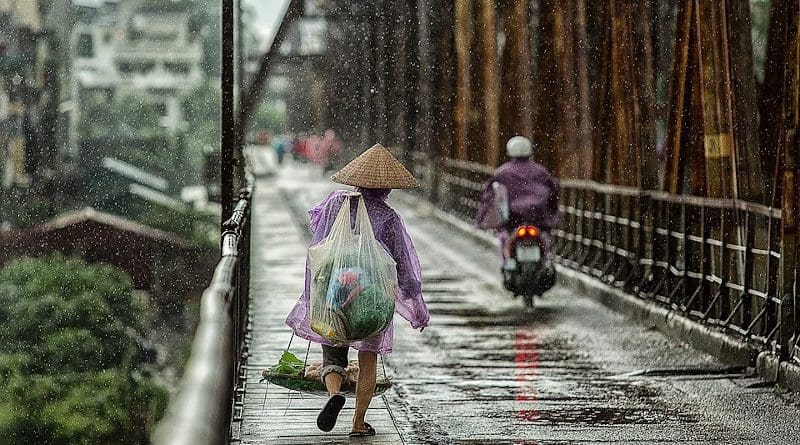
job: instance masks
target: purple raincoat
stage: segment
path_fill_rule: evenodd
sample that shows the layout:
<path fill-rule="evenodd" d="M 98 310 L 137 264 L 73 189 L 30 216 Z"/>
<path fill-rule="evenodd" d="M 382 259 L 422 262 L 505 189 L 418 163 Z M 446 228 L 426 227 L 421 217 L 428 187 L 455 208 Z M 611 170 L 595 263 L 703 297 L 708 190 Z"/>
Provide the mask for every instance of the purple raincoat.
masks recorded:
<path fill-rule="evenodd" d="M 559 224 L 561 217 L 561 213 L 558 206 L 559 192 L 559 185 L 557 180 L 551 176 L 545 167 L 537 163 L 524 158 L 515 158 L 499 167 L 491 178 L 482 187 L 482 205 L 477 215 L 477 225 L 482 226 L 494 204 L 493 182 L 498 182 L 507 188 L 509 197 L 510 217 L 505 227 L 495 227 L 499 229 L 513 230 L 517 226 L 524 223 L 534 224 L 547 233 Z"/>
<path fill-rule="evenodd" d="M 386 249 L 396 262 L 399 287 L 395 309 L 397 313 L 410 322 L 414 329 L 426 327 L 429 321 L 429 313 L 421 292 L 421 269 L 417 255 L 410 237 L 401 218 L 386 202 L 390 189 L 367 189 L 357 188 L 365 200 L 366 207 L 376 238 Z M 321 203 L 309 211 L 310 219 L 310 228 L 313 233 L 310 247 L 320 243 L 329 233 L 338 212 L 345 198 L 346 191 L 333 191 Z M 310 271 L 307 258 L 306 265 L 304 291 L 288 316 L 286 322 L 298 336 L 317 343 L 332 345 L 321 337 L 310 328 L 310 309 L 309 305 L 310 285 Z M 347 343 L 347 345 L 358 350 L 382 353 L 392 352 L 393 328 L 391 323 L 383 332 L 369 339 Z M 351 205 L 351 218 L 355 218 L 357 206 Z"/>

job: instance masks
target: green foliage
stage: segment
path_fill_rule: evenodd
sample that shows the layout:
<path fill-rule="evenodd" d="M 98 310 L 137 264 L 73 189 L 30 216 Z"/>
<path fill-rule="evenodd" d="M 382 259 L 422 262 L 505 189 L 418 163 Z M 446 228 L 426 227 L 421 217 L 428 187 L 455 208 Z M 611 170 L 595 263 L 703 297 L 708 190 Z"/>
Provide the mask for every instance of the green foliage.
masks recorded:
<path fill-rule="evenodd" d="M 81 150 L 90 158 L 114 157 L 142 169 L 165 177 L 175 183 L 183 183 L 192 172 L 186 169 L 182 135 L 161 126 L 161 112 L 158 104 L 142 96 L 130 95 L 109 101 L 103 96 L 96 95 L 85 98 L 78 128 L 79 137 L 82 145 Z M 87 162 L 97 163 L 96 158 Z"/>
<path fill-rule="evenodd" d="M 216 247 L 218 243 L 217 223 L 213 217 L 188 208 L 182 211 L 177 211 L 160 205 L 147 202 L 139 202 L 130 209 L 130 217 L 143 224 L 151 227 L 175 234 L 202 247 Z"/>
<path fill-rule="evenodd" d="M 51 218 L 60 212 L 64 210 L 63 203 L 57 200 L 49 199 L 36 194 L 33 190 L 27 189 L 16 189 L 10 190 L 0 188 L 0 224 L 4 221 L 10 222 L 12 226 L 26 228 L 38 224 Z"/>
<path fill-rule="evenodd" d="M 203 48 L 203 58 L 201 64 L 203 70 L 209 78 L 219 77 L 220 73 L 221 47 L 221 40 L 219 36 L 221 35 L 220 20 L 221 9 L 218 1 L 210 0 L 197 0 L 187 3 L 191 5 L 191 16 L 189 29 L 190 39 L 201 39 Z"/>
<path fill-rule="evenodd" d="M 284 127 L 286 120 L 286 113 L 278 109 L 272 104 L 265 101 L 258 107 L 251 123 L 252 128 L 260 130 L 266 130 L 275 133 L 281 133 L 284 131 Z"/>
<path fill-rule="evenodd" d="M 276 365 L 273 366 L 268 370 L 273 373 L 288 375 L 299 375 L 304 368 L 304 362 L 295 356 L 294 354 L 287 350 L 282 355 Z"/>
<path fill-rule="evenodd" d="M 200 171 L 203 164 L 203 155 L 210 150 L 214 150 L 218 147 L 220 138 L 220 130 L 219 125 L 221 108 L 220 103 L 221 92 L 218 84 L 206 81 L 189 94 L 182 103 L 183 114 L 187 124 L 186 135 L 185 139 L 189 161 L 195 171 Z"/>
<path fill-rule="evenodd" d="M 137 346 L 130 333 L 136 331 L 141 310 L 131 297 L 131 280 L 124 272 L 109 266 L 89 265 L 80 260 L 55 255 L 36 259 L 25 258 L 12 261 L 0 270 L 0 443 L 85 444 L 111 443 L 138 444 L 163 411 L 167 394 L 149 379 L 141 378 L 141 364 L 137 363 Z"/>
<path fill-rule="evenodd" d="M 160 135 L 168 134 L 167 130 L 160 127 L 160 115 L 158 105 L 144 97 L 133 95 L 128 95 L 112 101 L 101 95 L 92 95 L 83 99 L 79 132 L 82 139 L 89 139 L 114 137 L 118 138 L 155 137 L 154 133 Z"/>

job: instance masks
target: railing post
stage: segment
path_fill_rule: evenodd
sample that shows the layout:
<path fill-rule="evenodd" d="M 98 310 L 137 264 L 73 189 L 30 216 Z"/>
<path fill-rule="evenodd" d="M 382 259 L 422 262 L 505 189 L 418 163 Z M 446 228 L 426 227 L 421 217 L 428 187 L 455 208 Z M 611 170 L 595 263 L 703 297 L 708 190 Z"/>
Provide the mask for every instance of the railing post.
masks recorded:
<path fill-rule="evenodd" d="M 233 193 L 235 168 L 234 157 L 236 138 L 234 103 L 234 0 L 222 0 L 222 10 L 221 73 L 220 81 L 221 87 L 221 125 L 220 130 L 221 134 L 220 155 L 220 196 L 222 207 L 222 214 L 221 221 L 225 221 L 230 218 L 233 207 Z"/>
<path fill-rule="evenodd" d="M 793 350 L 797 341 L 798 317 L 796 304 L 797 300 L 798 272 L 798 240 L 792 228 L 787 228 L 787 221 L 783 221 L 783 227 L 781 265 L 781 269 L 778 289 L 781 296 L 779 309 L 780 325 L 778 336 L 781 358 L 788 360 L 792 358 Z"/>
<path fill-rule="evenodd" d="M 744 213 L 745 237 L 746 235 L 744 258 L 744 277 L 743 290 L 741 296 L 741 303 L 742 309 L 740 326 L 748 326 L 748 335 L 752 334 L 749 330 L 752 321 L 753 309 L 751 290 L 753 288 L 754 264 L 753 251 L 755 244 L 756 226 L 753 215 L 748 211 Z"/>
<path fill-rule="evenodd" d="M 431 170 L 430 175 L 430 190 L 428 190 L 428 197 L 433 204 L 437 206 L 441 206 L 441 192 L 440 188 L 441 174 L 441 170 L 444 164 L 440 156 L 428 157 L 428 166 Z"/>
<path fill-rule="evenodd" d="M 635 294 L 640 292 L 648 276 L 648 272 L 645 264 L 648 260 L 647 244 L 647 236 L 645 230 L 652 205 L 651 194 L 645 191 L 640 191 L 637 195 L 638 201 L 638 218 L 637 216 L 638 227 L 636 230 L 636 252 L 634 260 L 635 273 L 630 280 L 627 290 Z M 652 245 L 652 241 L 649 245 Z"/>

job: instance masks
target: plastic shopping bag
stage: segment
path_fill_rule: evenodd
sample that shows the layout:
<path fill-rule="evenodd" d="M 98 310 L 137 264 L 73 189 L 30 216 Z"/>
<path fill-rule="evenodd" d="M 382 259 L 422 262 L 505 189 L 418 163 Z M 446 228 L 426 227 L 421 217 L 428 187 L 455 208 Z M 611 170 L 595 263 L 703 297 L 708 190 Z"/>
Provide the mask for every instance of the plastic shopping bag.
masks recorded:
<path fill-rule="evenodd" d="M 309 261 L 312 279 L 310 285 L 311 327 L 315 332 L 335 345 L 371 337 L 383 331 L 391 323 L 395 307 L 395 301 L 398 285 L 396 269 L 396 263 L 375 237 L 364 202 L 359 193 L 351 193 L 346 196 L 327 237 L 318 244 L 309 248 Z M 358 201 L 355 222 L 351 225 L 351 203 L 354 199 Z"/>

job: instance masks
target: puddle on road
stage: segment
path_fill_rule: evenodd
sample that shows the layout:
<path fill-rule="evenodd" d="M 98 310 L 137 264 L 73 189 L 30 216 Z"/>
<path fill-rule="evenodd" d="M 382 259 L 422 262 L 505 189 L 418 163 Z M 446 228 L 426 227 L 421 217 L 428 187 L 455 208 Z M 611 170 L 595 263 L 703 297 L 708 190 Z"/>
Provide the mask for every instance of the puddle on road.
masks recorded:
<path fill-rule="evenodd" d="M 667 422 L 695 423 L 693 418 L 677 410 L 666 409 L 662 407 L 658 409 L 638 408 L 604 407 L 593 406 L 595 407 L 580 407 L 564 409 L 540 410 L 531 411 L 528 416 L 518 416 L 518 418 L 535 424 L 546 424 L 550 425 L 563 424 L 604 425 L 642 424 L 658 424 Z"/>
<path fill-rule="evenodd" d="M 519 327 L 528 325 L 532 327 L 541 324 L 551 324 L 557 315 L 556 311 L 536 308 L 533 312 L 522 309 L 505 310 L 494 313 L 486 312 L 478 308 L 457 308 L 449 307 L 445 308 L 431 307 L 431 313 L 436 318 L 436 326 L 445 329 L 452 327 L 463 327 L 476 329 L 501 327 L 508 328 L 511 334 Z"/>

